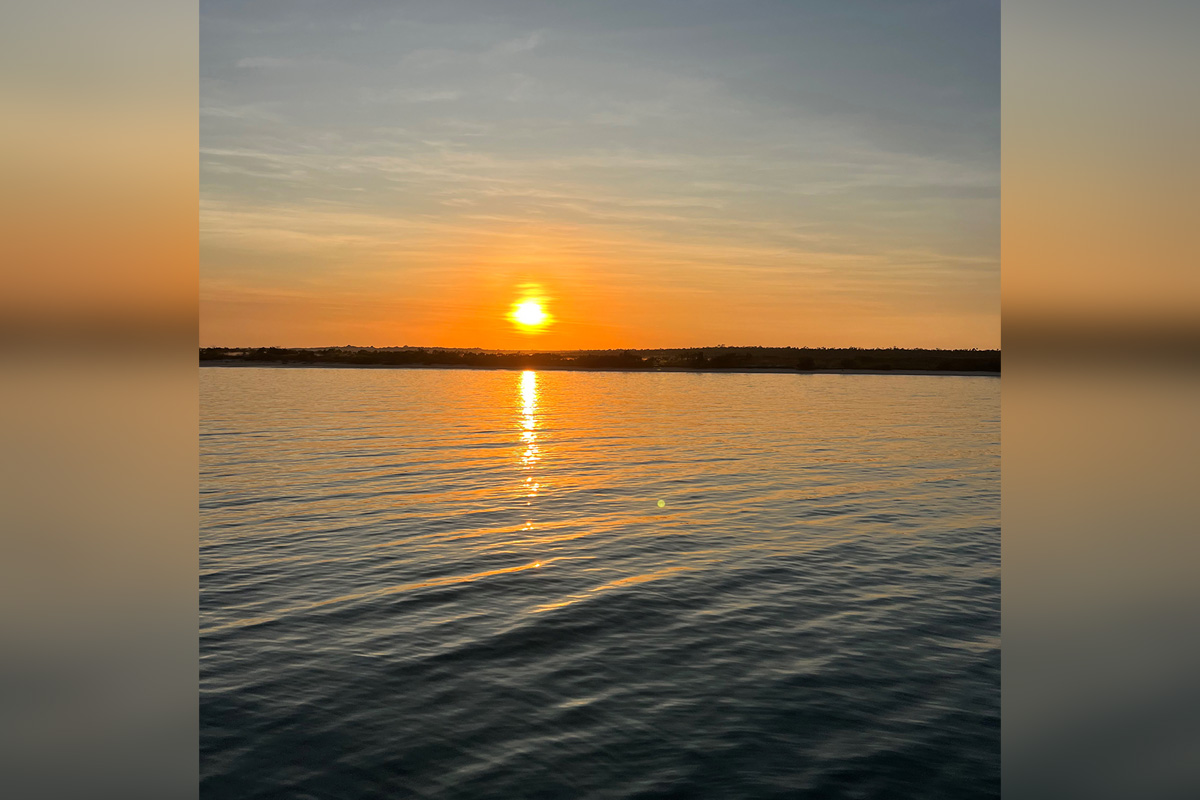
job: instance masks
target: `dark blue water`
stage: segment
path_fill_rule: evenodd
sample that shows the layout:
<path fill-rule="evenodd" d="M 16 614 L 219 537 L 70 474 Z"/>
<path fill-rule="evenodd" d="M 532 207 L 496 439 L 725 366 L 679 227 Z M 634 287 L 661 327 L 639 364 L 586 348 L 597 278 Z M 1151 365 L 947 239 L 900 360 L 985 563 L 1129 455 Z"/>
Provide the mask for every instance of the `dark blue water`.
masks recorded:
<path fill-rule="evenodd" d="M 201 370 L 201 795 L 206 798 L 768 798 L 985 798 L 999 795 L 1000 582 L 999 379 L 965 377 L 207 368 Z"/>

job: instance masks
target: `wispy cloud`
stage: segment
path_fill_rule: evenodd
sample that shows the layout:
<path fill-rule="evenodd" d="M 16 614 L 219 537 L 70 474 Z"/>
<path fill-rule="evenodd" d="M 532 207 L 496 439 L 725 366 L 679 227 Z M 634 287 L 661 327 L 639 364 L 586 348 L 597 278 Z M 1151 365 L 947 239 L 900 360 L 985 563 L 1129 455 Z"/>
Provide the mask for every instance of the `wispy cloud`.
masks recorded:
<path fill-rule="evenodd" d="M 236 63 L 236 67 L 244 69 L 269 69 L 293 66 L 296 62 L 292 59 L 263 56 L 241 58 Z"/>
<path fill-rule="evenodd" d="M 437 88 L 415 88 L 384 90 L 367 87 L 359 90 L 359 96 L 365 103 L 432 103 L 454 101 L 463 97 L 463 92 L 455 89 Z"/>
<path fill-rule="evenodd" d="M 527 35 L 507 40 L 496 45 L 489 52 L 493 55 L 512 55 L 531 51 L 537 48 L 544 40 L 547 32 L 543 30 L 537 30 L 529 33 Z"/>

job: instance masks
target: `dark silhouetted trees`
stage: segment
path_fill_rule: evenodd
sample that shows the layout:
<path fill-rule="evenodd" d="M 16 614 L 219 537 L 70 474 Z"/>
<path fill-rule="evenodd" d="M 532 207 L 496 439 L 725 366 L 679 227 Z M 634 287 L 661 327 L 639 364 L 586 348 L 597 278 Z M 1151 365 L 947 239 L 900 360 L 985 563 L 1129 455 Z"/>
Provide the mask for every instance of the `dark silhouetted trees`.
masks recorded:
<path fill-rule="evenodd" d="M 199 361 L 254 364 L 378 366 L 385 367 L 462 367 L 527 369 L 562 368 L 640 370 L 661 368 L 710 370 L 759 369 L 810 371 L 835 370 L 906 370 L 960 372 L 1000 372 L 1001 351 L 904 349 L 723 347 L 651 350 L 570 351 L 552 352 L 488 352 L 476 350 L 435 348 L 401 348 L 387 349 L 346 347 L 306 349 L 270 348 L 209 348 L 199 349 Z"/>

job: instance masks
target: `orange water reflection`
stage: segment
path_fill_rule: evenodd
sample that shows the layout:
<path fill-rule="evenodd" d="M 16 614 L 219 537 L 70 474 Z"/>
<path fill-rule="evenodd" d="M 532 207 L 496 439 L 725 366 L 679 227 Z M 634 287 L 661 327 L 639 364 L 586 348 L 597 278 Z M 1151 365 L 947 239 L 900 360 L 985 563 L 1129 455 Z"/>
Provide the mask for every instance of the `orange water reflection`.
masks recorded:
<path fill-rule="evenodd" d="M 539 393 L 536 373 L 532 371 L 524 371 L 521 375 L 519 386 L 519 405 L 520 409 L 519 426 L 521 430 L 521 440 L 526 445 L 520 460 L 525 474 L 523 490 L 530 503 L 537 494 L 540 487 L 535 470 L 539 457 L 539 447 L 537 442 L 538 410 Z"/>

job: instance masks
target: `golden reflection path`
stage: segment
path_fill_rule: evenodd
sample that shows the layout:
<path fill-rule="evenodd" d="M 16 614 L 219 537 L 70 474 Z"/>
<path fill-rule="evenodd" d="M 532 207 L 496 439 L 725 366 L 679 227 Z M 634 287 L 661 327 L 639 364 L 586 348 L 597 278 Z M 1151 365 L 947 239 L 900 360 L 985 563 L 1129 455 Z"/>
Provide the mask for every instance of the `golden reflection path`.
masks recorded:
<path fill-rule="evenodd" d="M 525 446 L 520 461 L 524 472 L 523 491 L 528 504 L 532 504 L 532 498 L 536 497 L 540 488 L 535 469 L 540 458 L 537 433 L 539 392 L 536 373 L 532 371 L 524 371 L 521 375 L 519 387 L 519 400 L 520 414 L 519 423 L 521 439 Z"/>

